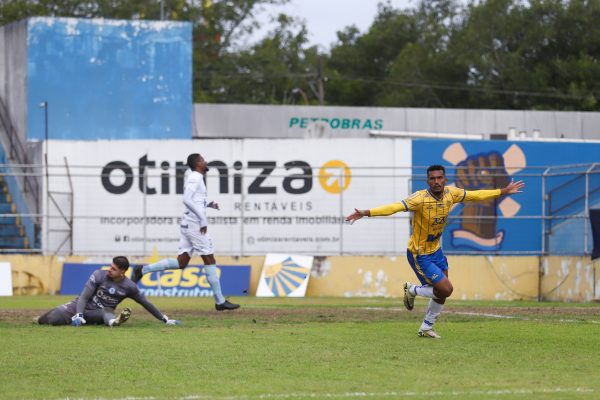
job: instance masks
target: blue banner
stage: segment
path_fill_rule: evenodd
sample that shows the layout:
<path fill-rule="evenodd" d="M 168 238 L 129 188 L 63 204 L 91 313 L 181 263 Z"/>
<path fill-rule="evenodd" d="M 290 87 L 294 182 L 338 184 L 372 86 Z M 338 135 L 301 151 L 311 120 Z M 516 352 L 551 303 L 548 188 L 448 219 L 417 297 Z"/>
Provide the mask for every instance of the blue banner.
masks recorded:
<path fill-rule="evenodd" d="M 189 265 L 184 269 L 155 272 L 144 275 L 138 285 L 142 293 L 148 296 L 213 296 L 213 293 L 200 265 Z M 223 296 L 248 296 L 251 269 L 250 265 L 238 265 L 230 266 L 218 265 L 217 270 L 220 280 Z M 76 295 L 80 294 L 86 282 L 92 273 L 98 269 L 108 269 L 110 265 L 102 264 L 65 263 L 63 269 L 60 293 L 64 295 L 72 294 Z M 131 267 L 127 273 L 128 278 L 131 274 Z"/>
<path fill-rule="evenodd" d="M 520 253 L 539 253 L 542 248 L 542 221 L 543 207 L 547 207 L 544 215 L 554 215 L 567 207 L 546 205 L 542 192 L 542 175 L 554 167 L 599 162 L 600 144 L 592 143 L 553 143 L 531 142 L 482 141 L 413 140 L 412 144 L 413 162 L 413 192 L 427 187 L 426 170 L 429 165 L 438 164 L 445 166 L 449 185 L 471 190 L 502 188 L 512 179 L 525 181 L 525 191 L 509 197 L 482 202 L 471 202 L 458 205 L 452 211 L 443 235 L 443 249 L 452 252 L 476 251 L 493 253 L 498 251 Z M 579 182 L 570 183 L 569 190 L 556 190 L 573 180 L 576 175 L 557 174 L 545 180 L 545 192 L 553 194 L 554 204 L 563 203 L 570 206 L 569 216 L 583 211 L 584 188 L 572 186 Z M 581 240 L 579 235 L 572 235 L 574 240 Z"/>

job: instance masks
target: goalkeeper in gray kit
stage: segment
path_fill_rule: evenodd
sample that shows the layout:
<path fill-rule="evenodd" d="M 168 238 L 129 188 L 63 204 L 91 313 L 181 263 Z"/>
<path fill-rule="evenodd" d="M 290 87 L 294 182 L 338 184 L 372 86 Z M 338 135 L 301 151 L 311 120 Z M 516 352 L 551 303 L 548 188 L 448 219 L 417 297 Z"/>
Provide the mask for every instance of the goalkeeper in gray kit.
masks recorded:
<path fill-rule="evenodd" d="M 144 295 L 133 281 L 126 277 L 125 274 L 129 267 L 129 260 L 123 256 L 118 256 L 113 259 L 111 267 L 107 270 L 101 269 L 94 271 L 86 283 L 83 290 L 79 296 L 70 302 L 55 308 L 40 316 L 35 318 L 34 322 L 45 325 L 65 325 L 80 326 L 86 324 L 106 325 L 112 327 L 121 325 L 130 318 L 131 312 L 130 308 L 125 308 L 119 315 L 115 315 L 115 308 L 126 298 L 131 298 L 142 306 L 155 317 L 168 325 L 178 325 L 179 321 L 170 319 L 159 311 Z"/>

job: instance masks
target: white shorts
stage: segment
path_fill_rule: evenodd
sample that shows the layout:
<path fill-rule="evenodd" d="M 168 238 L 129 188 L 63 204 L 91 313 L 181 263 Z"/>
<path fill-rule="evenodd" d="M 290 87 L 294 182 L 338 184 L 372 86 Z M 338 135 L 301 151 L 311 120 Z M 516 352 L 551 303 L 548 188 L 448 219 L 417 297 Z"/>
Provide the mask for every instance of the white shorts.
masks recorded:
<path fill-rule="evenodd" d="M 188 253 L 191 257 L 193 254 L 204 255 L 210 255 L 214 254 L 214 251 L 211 237 L 208 233 L 204 234 L 200 234 L 200 227 L 197 223 L 186 221 L 182 221 L 180 225 L 180 238 L 178 250 L 178 254 Z"/>

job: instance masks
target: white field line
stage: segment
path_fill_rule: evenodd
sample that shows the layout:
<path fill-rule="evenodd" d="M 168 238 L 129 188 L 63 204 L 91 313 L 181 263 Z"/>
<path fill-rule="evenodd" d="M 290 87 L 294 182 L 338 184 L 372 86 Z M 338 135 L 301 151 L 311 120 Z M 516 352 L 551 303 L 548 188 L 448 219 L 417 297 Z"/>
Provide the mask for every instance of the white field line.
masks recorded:
<path fill-rule="evenodd" d="M 243 400 L 282 399 L 311 398 L 319 399 L 328 398 L 384 398 L 388 397 L 392 398 L 403 397 L 444 397 L 451 396 L 456 397 L 473 396 L 490 397 L 520 395 L 552 394 L 561 393 L 595 393 L 596 391 L 590 388 L 562 388 L 533 389 L 480 390 L 466 391 L 436 391 L 428 392 L 406 391 L 376 392 L 354 392 L 332 393 L 292 393 L 244 395 L 221 396 L 207 395 L 192 395 L 181 397 L 134 397 L 110 398 L 110 400 L 158 400 L 162 399 L 191 400 Z M 109 400 L 109 398 L 80 398 L 69 397 L 58 400 Z"/>
<path fill-rule="evenodd" d="M 485 313 L 467 312 L 451 311 L 447 311 L 448 314 L 465 315 L 481 317 L 489 318 L 502 319 L 513 319 L 523 321 L 548 322 L 571 323 L 583 323 L 600 324 L 600 321 L 592 320 L 585 320 L 563 319 L 553 320 L 537 318 L 522 317 L 516 316 L 495 314 Z"/>
<path fill-rule="evenodd" d="M 509 315 L 495 314 L 489 313 L 467 312 L 445 310 L 442 314 L 448 314 L 463 315 L 487 318 L 498 319 L 512 319 L 522 321 L 550 322 L 569 323 L 583 323 L 600 324 L 600 320 L 584 320 L 564 319 L 560 319 L 556 320 L 536 318 L 524 317 Z M 393 307 L 386 308 L 384 307 L 366 307 L 362 309 L 378 311 L 405 311 L 405 308 Z"/>

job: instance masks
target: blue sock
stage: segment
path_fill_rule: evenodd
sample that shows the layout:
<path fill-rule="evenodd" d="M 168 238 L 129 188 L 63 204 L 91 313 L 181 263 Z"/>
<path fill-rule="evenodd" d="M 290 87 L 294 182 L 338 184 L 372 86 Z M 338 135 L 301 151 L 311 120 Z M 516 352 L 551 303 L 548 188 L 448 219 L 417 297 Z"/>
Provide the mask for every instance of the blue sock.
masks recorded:
<path fill-rule="evenodd" d="M 175 259 L 164 259 L 152 264 L 147 265 L 142 268 L 142 273 L 144 274 L 157 271 L 161 271 L 173 269 L 179 269 L 179 262 Z"/>
<path fill-rule="evenodd" d="M 221 304 L 225 302 L 225 298 L 223 296 L 221 291 L 221 287 L 219 278 L 217 274 L 217 270 L 216 265 L 204 265 L 204 272 L 211 287 L 213 291 L 214 297 L 216 304 Z"/>

